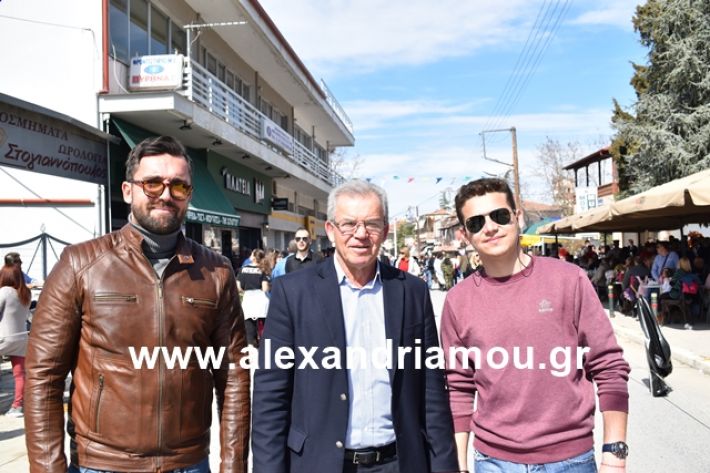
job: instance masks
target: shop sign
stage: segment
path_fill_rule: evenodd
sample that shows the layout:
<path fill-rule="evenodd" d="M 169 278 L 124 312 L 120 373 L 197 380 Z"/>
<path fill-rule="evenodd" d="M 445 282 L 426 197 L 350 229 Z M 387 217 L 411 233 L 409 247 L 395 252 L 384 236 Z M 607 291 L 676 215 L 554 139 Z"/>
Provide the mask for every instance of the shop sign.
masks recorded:
<path fill-rule="evenodd" d="M 220 173 L 224 179 L 224 185 L 225 189 L 242 194 L 247 196 L 251 196 L 251 185 L 249 181 L 245 178 L 232 175 L 226 167 L 222 167 Z"/>
<path fill-rule="evenodd" d="M 73 126 L 63 121 L 7 104 L 0 103 L 0 164 L 28 171 L 57 176 L 99 184 L 106 184 L 107 174 L 107 147 L 105 142 L 88 139 L 76 133 Z"/>
<path fill-rule="evenodd" d="M 254 177 L 254 202 L 257 204 L 262 204 L 265 198 L 265 186 L 264 182 Z"/>
<path fill-rule="evenodd" d="M 174 90 L 183 86 L 183 78 L 184 56 L 177 54 L 174 55 L 155 55 L 138 57 L 131 59 L 129 74 L 129 88 L 132 90 Z"/>
<path fill-rule="evenodd" d="M 272 209 L 276 211 L 282 210 L 284 211 L 288 210 L 288 198 L 273 198 L 272 201 Z"/>
<path fill-rule="evenodd" d="M 198 209 L 188 208 L 186 219 L 188 222 L 211 225 L 213 226 L 238 228 L 240 223 L 240 216 L 233 216 L 218 214 Z"/>

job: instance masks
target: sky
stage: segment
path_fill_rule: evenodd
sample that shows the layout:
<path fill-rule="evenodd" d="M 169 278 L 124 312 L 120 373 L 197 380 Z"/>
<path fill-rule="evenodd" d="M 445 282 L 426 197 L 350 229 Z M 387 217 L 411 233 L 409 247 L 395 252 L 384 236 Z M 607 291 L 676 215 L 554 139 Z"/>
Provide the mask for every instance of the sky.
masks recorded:
<path fill-rule="evenodd" d="M 371 180 L 387 189 L 392 217 L 437 209 L 442 191 L 453 195 L 464 182 L 491 174 L 502 176 L 510 167 L 484 159 L 481 130 L 516 128 L 522 193 L 525 200 L 551 202 L 539 175 L 538 147 L 548 139 L 578 143 L 582 157 L 607 144 L 613 133 L 610 122 L 614 98 L 624 107 L 632 106 L 636 97 L 629 81 L 633 73 L 631 63 L 645 63 L 647 53 L 633 29 L 632 20 L 638 0 L 259 0 L 314 77 L 324 80 L 354 124 L 355 147 L 345 149 L 346 163 L 343 174 Z M 486 156 L 512 163 L 511 132 L 486 133 Z"/>

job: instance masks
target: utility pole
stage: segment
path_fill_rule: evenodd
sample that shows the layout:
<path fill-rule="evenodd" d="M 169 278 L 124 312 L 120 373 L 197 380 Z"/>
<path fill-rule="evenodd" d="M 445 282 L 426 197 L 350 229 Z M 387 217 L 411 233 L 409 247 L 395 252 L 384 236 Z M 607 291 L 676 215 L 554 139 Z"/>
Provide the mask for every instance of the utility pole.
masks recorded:
<path fill-rule="evenodd" d="M 512 168 L 513 172 L 514 188 L 514 196 L 517 209 L 522 209 L 522 202 L 520 190 L 520 183 L 518 157 L 517 142 L 517 135 L 515 126 L 510 128 L 487 130 L 482 131 L 478 134 L 482 137 L 484 159 L 498 163 Z M 485 133 L 495 133 L 497 132 L 510 132 L 512 140 L 512 164 L 507 162 L 488 157 L 486 153 Z"/>
<path fill-rule="evenodd" d="M 519 166 L 518 158 L 517 135 L 515 127 L 511 127 L 512 141 L 513 170 L 516 205 L 517 209 L 522 209 L 522 204 L 520 187 Z"/>
<path fill-rule="evenodd" d="M 395 262 L 398 256 L 397 234 L 397 220 L 395 217 L 394 221 L 394 225 L 393 244 L 393 253 Z"/>
<path fill-rule="evenodd" d="M 416 206 L 415 209 L 416 221 L 415 219 L 416 227 L 416 250 L 417 256 L 419 256 L 420 246 L 420 236 L 419 217 L 418 206 Z"/>

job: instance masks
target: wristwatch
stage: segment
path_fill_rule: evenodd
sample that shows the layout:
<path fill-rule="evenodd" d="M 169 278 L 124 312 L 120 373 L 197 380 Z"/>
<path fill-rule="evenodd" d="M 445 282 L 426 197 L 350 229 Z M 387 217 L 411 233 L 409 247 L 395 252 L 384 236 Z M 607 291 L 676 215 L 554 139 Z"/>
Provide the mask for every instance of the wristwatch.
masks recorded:
<path fill-rule="evenodd" d="M 602 448 L 602 452 L 607 452 L 611 453 L 618 458 L 624 460 L 628 455 L 628 445 L 624 442 L 619 441 L 613 443 L 603 444 Z"/>

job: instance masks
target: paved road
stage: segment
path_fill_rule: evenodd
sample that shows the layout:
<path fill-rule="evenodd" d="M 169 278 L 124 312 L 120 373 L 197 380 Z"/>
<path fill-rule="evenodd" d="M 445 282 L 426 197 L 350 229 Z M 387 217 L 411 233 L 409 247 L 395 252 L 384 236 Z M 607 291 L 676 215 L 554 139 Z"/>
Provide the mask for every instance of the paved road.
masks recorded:
<path fill-rule="evenodd" d="M 632 368 L 630 384 L 630 411 L 628 441 L 631 451 L 628 463 L 628 473 L 666 473 L 670 471 L 688 473 L 710 473 L 710 377 L 695 369 L 676 363 L 674 371 L 667 380 L 674 390 L 665 398 L 653 398 L 646 387 L 648 372 L 643 348 L 633 341 L 620 339 Z M 23 423 L 21 419 L 10 419 L 0 415 L 0 473 L 15 473 L 28 471 L 27 460 L 25 452 Z M 219 452 L 218 435 L 213 435 L 211 461 L 212 471 L 218 471 L 218 458 Z M 435 312 L 439 314 L 443 305 L 445 293 L 433 291 L 432 296 Z M 601 416 L 597 414 L 596 444 L 601 445 Z M 3 365 L 3 376 L 1 384 L 6 387 L 11 381 L 7 372 L 9 366 Z M 215 421 L 213 425 L 214 433 L 218 427 Z M 8 400 L 0 397 L 0 404 Z"/>

